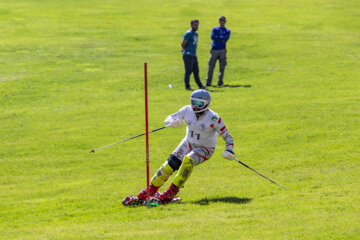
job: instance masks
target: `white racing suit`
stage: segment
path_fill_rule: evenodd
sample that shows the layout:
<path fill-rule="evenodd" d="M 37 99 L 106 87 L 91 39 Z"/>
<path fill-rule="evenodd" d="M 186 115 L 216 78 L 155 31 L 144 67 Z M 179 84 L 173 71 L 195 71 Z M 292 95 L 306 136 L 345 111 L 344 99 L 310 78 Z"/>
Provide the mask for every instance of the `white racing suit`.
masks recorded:
<path fill-rule="evenodd" d="M 191 105 L 186 105 L 177 112 L 167 117 L 165 121 L 166 126 L 174 127 L 181 126 L 184 120 L 187 126 L 186 136 L 173 152 L 168 159 L 158 170 L 152 179 L 149 188 L 149 195 L 154 196 L 158 190 L 177 169 L 178 171 L 172 182 L 171 187 L 157 197 L 162 201 L 171 201 L 183 186 L 191 174 L 193 167 L 209 159 L 210 159 L 216 148 L 217 134 L 218 133 L 222 136 L 226 143 L 226 150 L 232 151 L 233 147 L 233 139 L 227 130 L 225 125 L 221 118 L 216 113 L 209 109 L 207 109 L 205 113 L 198 118 L 193 111 Z M 146 197 L 147 190 L 145 189 L 138 194 L 138 199 L 145 199 Z"/>
<path fill-rule="evenodd" d="M 187 126 L 186 132 L 186 136 L 173 152 L 172 154 L 182 161 L 185 155 L 193 159 L 196 165 L 210 159 L 215 150 L 217 141 L 217 133 L 219 133 L 226 142 L 226 150 L 233 151 L 233 138 L 229 133 L 222 119 L 218 115 L 218 114 L 209 109 L 198 119 L 192 109 L 191 105 L 187 105 L 182 108 L 176 113 L 168 116 L 177 121 L 184 120 Z"/>

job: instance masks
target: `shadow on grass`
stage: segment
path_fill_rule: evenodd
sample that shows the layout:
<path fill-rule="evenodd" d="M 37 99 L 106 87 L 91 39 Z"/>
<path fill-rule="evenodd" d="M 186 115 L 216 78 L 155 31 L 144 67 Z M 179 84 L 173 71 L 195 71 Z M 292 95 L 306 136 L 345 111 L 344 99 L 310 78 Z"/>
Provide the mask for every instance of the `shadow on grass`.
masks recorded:
<path fill-rule="evenodd" d="M 215 88 L 209 89 L 210 88 L 206 89 L 207 91 L 212 92 L 223 92 L 223 90 L 217 89 L 213 89 Z"/>
<path fill-rule="evenodd" d="M 206 89 L 210 92 L 222 92 L 221 88 L 237 88 L 241 87 L 246 88 L 250 88 L 253 86 L 251 85 L 243 85 L 239 84 L 233 85 L 225 84 L 221 86 L 222 87 L 214 86 L 209 87 Z"/>
<path fill-rule="evenodd" d="M 193 204 L 204 205 L 208 205 L 211 203 L 223 202 L 224 203 L 242 204 L 246 204 L 252 201 L 252 198 L 241 198 L 231 196 L 229 197 L 208 198 L 204 198 L 197 201 L 190 202 Z"/>
<path fill-rule="evenodd" d="M 249 88 L 253 87 L 250 85 L 240 85 L 242 84 L 232 85 L 225 84 L 221 87 L 237 88 L 240 87 Z"/>

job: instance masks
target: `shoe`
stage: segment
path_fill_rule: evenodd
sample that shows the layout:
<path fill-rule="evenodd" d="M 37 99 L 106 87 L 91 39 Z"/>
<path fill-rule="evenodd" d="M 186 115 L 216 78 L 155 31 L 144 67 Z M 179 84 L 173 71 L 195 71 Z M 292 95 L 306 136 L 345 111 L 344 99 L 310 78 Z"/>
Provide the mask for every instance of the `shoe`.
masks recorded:
<path fill-rule="evenodd" d="M 207 82 L 206 87 L 210 87 L 212 85 L 208 83 Z"/>
<path fill-rule="evenodd" d="M 126 197 L 124 200 L 123 198 L 122 204 L 127 207 L 128 206 L 132 206 L 139 205 L 143 204 L 144 200 L 141 200 L 137 197 L 133 196 L 130 196 Z"/>
<path fill-rule="evenodd" d="M 207 89 L 207 87 L 203 85 L 198 88 L 200 89 Z"/>
<path fill-rule="evenodd" d="M 142 189 L 144 190 L 141 190 L 137 197 L 140 200 L 145 200 L 147 197 L 147 189 Z M 151 184 L 150 185 L 149 189 L 150 193 L 149 191 L 149 196 L 153 196 L 158 192 L 156 191 L 160 188 L 158 187 L 156 187 Z"/>
<path fill-rule="evenodd" d="M 186 91 L 191 91 L 193 90 L 189 87 L 190 88 L 186 88 Z"/>
<path fill-rule="evenodd" d="M 176 196 L 176 195 L 179 191 L 179 188 L 172 184 L 171 185 L 168 190 L 164 191 L 164 192 L 157 196 L 158 198 L 161 202 L 169 202 L 173 200 Z"/>

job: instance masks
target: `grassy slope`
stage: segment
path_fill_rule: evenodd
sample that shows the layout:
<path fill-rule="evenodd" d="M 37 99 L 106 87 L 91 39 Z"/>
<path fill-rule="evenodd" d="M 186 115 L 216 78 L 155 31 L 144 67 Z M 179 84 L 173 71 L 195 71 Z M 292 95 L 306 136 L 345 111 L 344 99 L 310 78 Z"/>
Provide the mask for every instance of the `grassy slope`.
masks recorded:
<path fill-rule="evenodd" d="M 359 1 L 277 1 L 179 2 L 143 1 L 139 3 L 108 1 L 101 3 L 93 1 L 1 1 L 0 6 L 0 143 L 0 235 L 5 239 L 104 239 L 123 238 L 134 239 L 148 237 L 155 239 L 253 239 L 356 239 L 360 234 L 358 203 L 360 199 L 358 159 L 360 151 L 359 122 L 360 83 L 359 74 Z M 219 147 L 212 160 L 196 168 L 181 194 L 183 204 L 159 207 L 154 209 L 121 207 L 121 199 L 129 194 L 134 194 L 145 185 L 144 139 L 137 139 L 92 155 L 86 153 L 90 148 L 104 145 L 143 132 L 143 61 L 149 62 L 150 96 L 150 128 L 160 127 L 164 118 L 188 102 L 189 93 L 183 91 L 183 67 L 179 44 L 191 18 L 200 18 L 199 58 L 201 79 L 205 80 L 210 41 L 209 34 L 219 15 L 226 15 L 232 34 L 228 47 L 228 64 L 224 82 L 233 85 L 252 85 L 247 87 L 212 89 L 212 108 L 222 116 L 236 141 L 236 152 L 241 160 L 290 189 L 287 193 L 232 161 L 222 160 L 223 141 L 219 138 Z M 183 137 L 184 129 L 169 129 L 150 135 L 151 175 Z"/>

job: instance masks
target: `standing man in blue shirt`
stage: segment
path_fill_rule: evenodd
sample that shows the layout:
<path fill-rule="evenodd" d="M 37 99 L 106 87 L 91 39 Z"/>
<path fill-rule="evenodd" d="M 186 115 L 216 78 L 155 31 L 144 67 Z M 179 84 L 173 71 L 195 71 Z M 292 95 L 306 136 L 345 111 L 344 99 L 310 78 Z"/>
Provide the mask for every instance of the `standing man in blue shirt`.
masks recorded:
<path fill-rule="evenodd" d="M 194 75 L 195 81 L 200 89 L 204 89 L 206 88 L 201 82 L 199 76 L 199 71 L 198 62 L 196 54 L 196 50 L 198 42 L 198 33 L 196 32 L 198 29 L 199 24 L 199 20 L 195 19 L 191 21 L 191 29 L 186 32 L 181 43 L 182 51 L 183 55 L 183 59 L 185 67 L 185 77 L 184 75 L 185 86 L 186 90 L 192 90 L 189 82 L 191 73 L 195 74 Z"/>
<path fill-rule="evenodd" d="M 223 15 L 219 19 L 220 26 L 212 28 L 211 39 L 213 40 L 211 45 L 210 58 L 208 64 L 208 75 L 206 81 L 206 86 L 211 86 L 214 67 L 215 69 L 216 61 L 219 59 L 220 66 L 219 71 L 218 87 L 222 87 L 225 68 L 226 64 L 227 64 L 226 59 L 226 42 L 229 40 L 230 36 L 230 30 L 225 27 L 226 19 Z"/>

